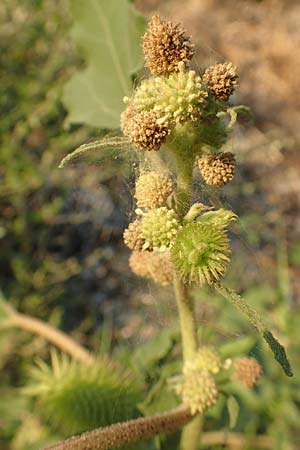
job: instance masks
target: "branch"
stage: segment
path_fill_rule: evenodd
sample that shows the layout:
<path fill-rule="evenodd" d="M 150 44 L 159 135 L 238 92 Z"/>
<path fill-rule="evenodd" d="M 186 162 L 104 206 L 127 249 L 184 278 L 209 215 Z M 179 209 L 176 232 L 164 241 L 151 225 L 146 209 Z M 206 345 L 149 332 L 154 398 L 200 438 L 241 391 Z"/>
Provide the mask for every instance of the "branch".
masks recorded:
<path fill-rule="evenodd" d="M 114 424 L 110 426 L 98 429 L 75 436 L 48 447 L 43 450 L 107 450 L 136 442 L 150 438 L 160 433 L 172 433 L 183 427 L 186 423 L 190 421 L 192 417 L 188 409 L 182 407 L 157 415 L 144 418 L 140 418 L 126 422 Z"/>
<path fill-rule="evenodd" d="M 29 316 L 10 310 L 9 318 L 4 322 L 1 328 L 9 328 L 16 327 L 33 334 L 41 336 L 64 352 L 70 355 L 75 359 L 81 362 L 91 364 L 95 362 L 94 356 L 71 338 L 62 332 L 44 322 Z"/>

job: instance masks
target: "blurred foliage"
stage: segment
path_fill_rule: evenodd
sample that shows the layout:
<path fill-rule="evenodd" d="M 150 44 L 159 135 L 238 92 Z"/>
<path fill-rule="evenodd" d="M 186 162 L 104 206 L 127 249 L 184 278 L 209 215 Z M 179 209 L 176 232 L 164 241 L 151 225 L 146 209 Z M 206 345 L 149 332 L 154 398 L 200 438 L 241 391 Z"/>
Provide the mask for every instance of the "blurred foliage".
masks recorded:
<path fill-rule="evenodd" d="M 64 90 L 63 101 L 69 113 L 68 118 L 68 123 L 83 123 L 102 128 L 119 129 L 120 115 L 123 109 L 123 97 L 131 94 L 132 86 L 132 77 L 141 67 L 143 63 L 142 48 L 140 44 L 140 37 L 145 30 L 146 23 L 144 17 L 138 14 L 132 5 L 126 0 L 100 0 L 96 1 L 90 0 L 83 2 L 79 0 L 71 0 L 70 5 L 74 23 L 71 33 L 74 40 L 84 56 L 87 67 L 82 71 L 77 73 L 67 82 Z"/>
<path fill-rule="evenodd" d="M 3 23 L 0 32 L 0 68 L 3 75 L 0 86 L 0 100 L 2 115 L 0 126 L 0 206 L 1 210 L 0 229 L 1 254 L 0 259 L 1 287 L 6 297 L 23 312 L 37 316 L 69 331 L 79 340 L 95 348 L 101 334 L 102 350 L 108 352 L 115 343 L 112 325 L 109 321 L 98 331 L 104 315 L 104 304 L 113 298 L 117 313 L 126 310 L 128 297 L 125 285 L 129 277 L 121 237 L 126 220 L 122 212 L 128 206 L 118 173 L 125 168 L 122 158 L 109 159 L 109 151 L 101 156 L 101 169 L 95 167 L 58 170 L 57 166 L 64 155 L 101 132 L 81 126 L 74 126 L 63 132 L 66 113 L 60 101 L 65 84 L 70 87 L 74 81 L 73 74 L 83 67 L 83 62 L 74 50 L 68 36 L 71 21 L 67 1 L 6 0 L 0 4 L 0 18 Z M 300 437 L 300 381 L 297 369 L 300 364 L 298 326 L 300 318 L 299 304 L 293 301 L 288 265 L 299 266 L 299 247 L 297 243 L 287 247 L 284 233 L 277 233 L 277 261 L 273 261 L 274 273 L 270 283 L 254 284 L 257 268 L 253 268 L 244 254 L 250 250 L 252 254 L 262 247 L 268 255 L 268 247 L 274 245 L 274 240 L 270 239 L 271 227 L 263 231 L 268 219 L 249 207 L 247 200 L 255 188 L 250 183 L 241 186 L 241 192 L 235 196 L 228 192 L 235 210 L 244 215 L 235 231 L 242 238 L 233 237 L 235 249 L 240 253 L 228 276 L 229 282 L 239 282 L 245 299 L 259 311 L 265 311 L 265 320 L 275 326 L 274 333 L 284 341 L 297 373 L 292 380 L 287 380 L 272 358 L 266 346 L 255 334 L 244 318 L 222 299 L 208 290 L 202 293 L 198 311 L 201 342 L 218 346 L 225 358 L 247 354 L 256 357 L 263 366 L 264 376 L 254 391 L 236 387 L 229 394 L 229 404 L 224 395 L 207 416 L 204 430 L 233 430 L 251 436 L 266 434 L 275 440 L 273 450 L 296 450 Z M 103 415 L 102 386 L 98 379 L 89 384 L 88 377 L 72 377 L 67 403 L 64 396 L 54 398 L 69 407 L 61 411 L 60 421 L 69 418 L 71 427 L 59 429 L 42 412 L 39 402 L 21 394 L 20 386 L 31 385 L 33 390 L 44 389 L 46 375 L 51 383 L 54 365 L 42 365 L 43 371 L 32 371 L 33 360 L 36 356 L 49 361 L 48 349 L 43 341 L 12 330 L 0 332 L 0 448 L 15 450 L 36 450 L 69 435 L 70 428 L 77 431 L 100 425 L 99 416 Z M 180 351 L 177 325 L 161 330 L 143 346 L 140 342 L 135 349 L 123 346 L 114 349 L 113 354 L 122 366 L 128 366 L 137 379 L 131 398 L 131 384 L 125 385 L 121 376 L 116 380 L 114 412 L 129 418 L 137 414 L 133 407 L 136 401 L 141 414 L 152 414 L 176 406 L 178 401 L 168 384 L 168 379 L 178 372 Z M 160 437 L 135 446 L 135 450 L 175 450 L 178 441 L 176 436 Z M 79 385 L 85 407 L 77 410 L 71 407 Z M 72 372 L 67 362 L 68 375 L 59 381 L 70 380 Z M 121 418 L 117 416 L 105 418 L 104 424 Z M 0 310 L 0 324 L 5 321 L 5 311 Z M 128 401 L 129 409 L 120 410 L 120 405 Z M 145 386 L 145 394 L 141 398 L 139 386 Z M 241 163 L 241 172 L 248 170 Z M 243 449 L 255 450 L 250 446 Z"/>

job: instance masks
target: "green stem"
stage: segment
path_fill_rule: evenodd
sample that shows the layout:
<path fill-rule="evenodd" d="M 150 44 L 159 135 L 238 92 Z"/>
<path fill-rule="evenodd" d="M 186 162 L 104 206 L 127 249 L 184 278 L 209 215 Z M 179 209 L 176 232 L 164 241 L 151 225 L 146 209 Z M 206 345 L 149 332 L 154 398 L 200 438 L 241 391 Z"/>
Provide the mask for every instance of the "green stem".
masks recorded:
<path fill-rule="evenodd" d="M 234 291 L 224 286 L 220 283 L 215 283 L 214 286 L 216 290 L 234 306 L 242 313 L 247 316 L 249 320 L 252 325 L 263 338 L 269 346 L 273 353 L 276 360 L 280 364 L 284 371 L 287 376 L 292 377 L 293 375 L 292 369 L 288 359 L 284 348 L 267 328 L 266 324 L 264 322 L 255 309 L 248 305 L 243 298 Z"/>
<path fill-rule="evenodd" d="M 191 359 L 195 356 L 198 347 L 197 334 L 193 301 L 190 297 L 188 291 L 188 286 L 181 281 L 179 276 L 175 273 L 174 278 L 174 290 L 179 314 L 182 340 L 183 358 L 184 362 Z M 190 207 L 193 163 L 194 159 L 191 154 L 187 154 L 186 149 L 178 147 L 174 152 L 176 158 L 177 166 L 177 212 L 181 220 L 186 214 Z M 190 423 L 185 426 L 182 431 L 180 449 L 183 450 L 198 450 L 200 443 L 200 439 L 202 428 L 202 416 L 196 415 Z"/>
<path fill-rule="evenodd" d="M 203 423 L 203 417 L 199 414 L 194 417 L 192 421 L 191 421 L 184 427 L 181 435 L 181 439 L 180 450 L 198 450 L 200 447 L 200 442 Z"/>
<path fill-rule="evenodd" d="M 187 213 L 190 207 L 191 189 L 192 181 L 193 159 L 188 157 L 185 154 L 182 158 L 181 153 L 175 152 L 176 158 L 178 171 L 177 176 L 177 212 L 181 219 Z"/>
<path fill-rule="evenodd" d="M 193 303 L 188 295 L 188 291 L 187 286 L 184 285 L 175 273 L 174 280 L 174 289 L 176 298 L 180 321 L 182 339 L 183 357 L 184 362 L 193 358 L 197 350 L 197 338 L 196 325 L 194 315 L 194 308 Z"/>

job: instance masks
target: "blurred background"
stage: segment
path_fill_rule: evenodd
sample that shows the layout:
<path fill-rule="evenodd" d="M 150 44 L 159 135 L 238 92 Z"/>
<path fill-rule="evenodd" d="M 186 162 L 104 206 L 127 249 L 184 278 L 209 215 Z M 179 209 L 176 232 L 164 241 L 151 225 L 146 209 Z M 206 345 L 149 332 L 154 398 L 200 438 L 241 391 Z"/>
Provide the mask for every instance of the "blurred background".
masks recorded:
<path fill-rule="evenodd" d="M 70 151 L 105 131 L 81 125 L 68 127 L 64 125 L 67 113 L 61 101 L 64 83 L 85 64 L 68 34 L 72 21 L 67 0 L 3 0 L 0 5 L 0 97 L 1 111 L 0 134 L 0 284 L 4 297 L 21 312 L 37 317 L 61 328 L 90 349 L 99 350 L 99 340 L 104 350 L 113 349 L 117 344 L 134 347 L 146 342 L 169 323 L 168 311 L 173 309 L 171 292 L 161 293 L 153 286 L 135 278 L 128 269 L 128 252 L 121 239 L 134 207 L 131 196 L 133 175 L 124 160 L 104 159 L 98 166 L 81 164 L 58 170 L 59 161 Z M 196 44 L 196 65 L 201 66 L 229 59 L 238 66 L 240 85 L 234 102 L 250 106 L 255 120 L 242 122 L 236 129 L 231 144 L 237 158 L 238 172 L 234 182 L 224 190 L 224 203 L 240 215 L 240 221 L 233 233 L 233 260 L 226 280 L 262 311 L 266 311 L 266 318 L 287 348 L 296 375 L 293 380 L 286 379 L 266 355 L 265 370 L 269 377 L 261 386 L 259 395 L 264 399 L 260 405 L 245 401 L 245 412 L 239 424 L 241 430 L 265 432 L 276 438 L 276 449 L 298 449 L 300 424 L 299 355 L 300 285 L 300 96 L 299 84 L 300 64 L 300 5 L 298 0 L 184 0 L 136 0 L 136 8 L 147 17 L 157 13 L 170 20 L 182 23 Z M 30 418 L 14 389 L 23 386 L 27 368 L 35 357 L 48 358 L 48 348 L 43 339 L 14 330 L 0 334 L 0 448 L 13 450 L 35 448 L 22 440 L 22 427 Z M 225 307 L 219 312 L 219 302 L 206 291 L 198 318 L 222 339 L 239 337 L 253 333 L 250 327 Z M 263 360 L 265 349 L 255 341 L 252 350 Z"/>

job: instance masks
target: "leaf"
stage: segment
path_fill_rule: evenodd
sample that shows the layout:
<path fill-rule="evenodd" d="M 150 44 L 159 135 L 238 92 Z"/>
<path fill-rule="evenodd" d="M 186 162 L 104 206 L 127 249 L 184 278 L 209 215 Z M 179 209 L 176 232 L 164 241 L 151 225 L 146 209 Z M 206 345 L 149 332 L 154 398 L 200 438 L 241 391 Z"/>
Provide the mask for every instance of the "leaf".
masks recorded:
<path fill-rule="evenodd" d="M 71 162 L 91 152 L 102 150 L 121 150 L 119 149 L 127 150 L 131 148 L 131 146 L 129 142 L 126 138 L 122 137 L 107 137 L 100 140 L 95 141 L 84 144 L 79 147 L 65 157 L 64 157 L 59 166 L 59 168 L 63 168 Z"/>
<path fill-rule="evenodd" d="M 237 423 L 239 412 L 239 405 L 237 401 L 234 396 L 229 396 L 229 398 L 227 400 L 227 408 L 229 416 L 229 425 L 230 429 L 236 428 L 235 427 Z"/>
<path fill-rule="evenodd" d="M 127 0 L 88 0 L 84 1 L 78 0 L 71 0 L 71 10 L 74 22 L 71 34 L 74 40 L 84 57 L 87 67 L 80 72 L 75 74 L 65 85 L 63 97 L 63 102 L 69 113 L 66 123 L 83 123 L 95 127 L 114 129 L 119 128 L 120 114 L 124 108 L 123 97 L 130 95 L 132 88 L 132 75 L 142 67 L 142 49 L 140 39 L 145 29 L 145 20 Z"/>
<path fill-rule="evenodd" d="M 162 331 L 149 342 L 144 345 L 139 347 L 134 353 L 132 359 L 132 363 L 139 369 L 148 372 L 148 373 L 157 368 L 160 361 L 167 357 L 167 356 L 173 348 L 177 340 L 178 334 L 176 329 L 175 331 L 172 327 Z"/>

